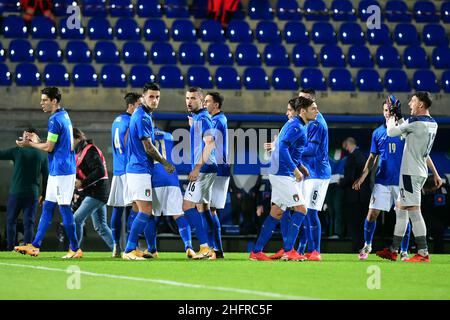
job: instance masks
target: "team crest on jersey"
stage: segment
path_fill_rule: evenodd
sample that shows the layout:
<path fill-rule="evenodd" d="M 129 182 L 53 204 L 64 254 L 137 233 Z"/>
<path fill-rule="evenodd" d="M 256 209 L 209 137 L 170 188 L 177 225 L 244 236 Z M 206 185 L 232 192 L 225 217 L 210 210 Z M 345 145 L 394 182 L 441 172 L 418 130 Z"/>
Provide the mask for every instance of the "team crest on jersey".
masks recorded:
<path fill-rule="evenodd" d="M 150 197 L 151 195 L 151 190 L 150 189 L 146 189 L 145 191 L 145 195 L 146 197 Z"/>
<path fill-rule="evenodd" d="M 298 202 L 299 200 L 299 196 L 300 195 L 297 194 L 293 195 L 293 198 L 295 202 Z"/>

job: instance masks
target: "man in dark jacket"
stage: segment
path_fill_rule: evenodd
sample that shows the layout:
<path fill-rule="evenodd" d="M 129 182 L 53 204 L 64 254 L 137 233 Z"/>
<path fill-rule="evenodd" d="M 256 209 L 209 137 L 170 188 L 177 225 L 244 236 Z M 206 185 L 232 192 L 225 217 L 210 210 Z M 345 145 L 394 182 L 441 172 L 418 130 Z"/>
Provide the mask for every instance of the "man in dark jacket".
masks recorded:
<path fill-rule="evenodd" d="M 359 226 L 364 223 L 366 209 L 368 206 L 371 193 L 369 180 L 365 180 L 359 190 L 352 189 L 352 184 L 361 174 L 365 166 L 366 158 L 357 145 L 356 140 L 351 137 L 347 137 L 341 146 L 349 153 L 344 169 L 344 177 L 340 180 L 339 184 L 344 190 L 344 214 L 346 218 L 347 230 L 347 235 L 351 237 L 352 241 L 352 252 L 358 252 L 359 247 L 363 245 L 363 231 Z"/>

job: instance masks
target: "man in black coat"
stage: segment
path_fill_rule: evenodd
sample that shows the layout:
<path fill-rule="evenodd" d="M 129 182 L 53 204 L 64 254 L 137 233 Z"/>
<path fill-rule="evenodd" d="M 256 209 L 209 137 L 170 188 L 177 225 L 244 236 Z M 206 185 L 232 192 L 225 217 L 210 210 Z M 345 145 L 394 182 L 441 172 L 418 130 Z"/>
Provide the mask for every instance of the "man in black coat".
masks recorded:
<path fill-rule="evenodd" d="M 347 235 L 351 237 L 352 241 L 352 252 L 358 252 L 358 248 L 362 246 L 364 241 L 363 232 L 364 231 L 360 226 L 364 224 L 365 212 L 369 204 L 371 192 L 369 179 L 365 180 L 361 186 L 360 190 L 356 190 L 352 189 L 352 184 L 361 174 L 364 168 L 366 158 L 357 145 L 356 140 L 351 137 L 347 137 L 341 146 L 349 153 L 344 169 L 344 176 L 339 183 L 344 190 L 344 214 L 346 219 L 347 231 Z"/>

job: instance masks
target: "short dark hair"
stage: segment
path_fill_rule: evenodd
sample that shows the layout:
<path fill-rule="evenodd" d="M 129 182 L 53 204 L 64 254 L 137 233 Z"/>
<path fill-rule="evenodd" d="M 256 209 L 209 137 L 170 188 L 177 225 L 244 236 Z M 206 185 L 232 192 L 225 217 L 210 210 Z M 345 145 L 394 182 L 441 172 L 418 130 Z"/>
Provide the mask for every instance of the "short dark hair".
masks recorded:
<path fill-rule="evenodd" d="M 224 97 L 218 92 L 209 92 L 205 95 L 210 95 L 215 103 L 218 103 L 220 109 L 223 103 L 224 99 Z"/>
<path fill-rule="evenodd" d="M 156 91 L 160 91 L 160 88 L 158 84 L 156 83 L 149 82 L 149 83 L 144 84 L 143 89 L 143 93 L 147 92 L 149 90 Z"/>
<path fill-rule="evenodd" d="M 36 128 L 30 127 L 25 130 L 24 131 L 28 133 L 34 133 L 39 136 L 39 132 Z"/>
<path fill-rule="evenodd" d="M 204 97 L 205 96 L 203 91 L 202 88 L 198 87 L 191 87 L 186 91 L 192 93 L 197 93 L 202 97 Z"/>
<path fill-rule="evenodd" d="M 61 101 L 61 91 L 56 87 L 45 87 L 45 88 L 41 90 L 41 94 L 46 94 L 51 101 L 55 99 L 56 99 L 58 103 Z"/>
<path fill-rule="evenodd" d="M 135 104 L 141 97 L 141 95 L 137 93 L 133 92 L 128 92 L 124 97 L 125 103 L 127 108 L 129 104 Z"/>
<path fill-rule="evenodd" d="M 81 130 L 75 127 L 73 129 L 73 138 L 76 139 L 86 140 L 87 139 L 85 133 Z"/>
<path fill-rule="evenodd" d="M 432 104 L 432 100 L 431 95 L 429 92 L 421 91 L 413 93 L 413 96 L 416 96 L 420 102 L 424 103 L 426 109 L 430 108 Z"/>
<path fill-rule="evenodd" d="M 314 102 L 314 101 L 308 98 L 302 97 L 296 97 L 298 98 L 291 99 L 289 102 L 289 104 L 293 107 L 295 111 L 299 112 L 301 108 L 302 109 L 306 109 L 311 106 Z"/>
<path fill-rule="evenodd" d="M 316 97 L 316 91 L 313 89 L 308 89 L 304 88 L 300 90 L 300 94 L 301 93 L 309 94 L 313 99 L 314 101 Z"/>

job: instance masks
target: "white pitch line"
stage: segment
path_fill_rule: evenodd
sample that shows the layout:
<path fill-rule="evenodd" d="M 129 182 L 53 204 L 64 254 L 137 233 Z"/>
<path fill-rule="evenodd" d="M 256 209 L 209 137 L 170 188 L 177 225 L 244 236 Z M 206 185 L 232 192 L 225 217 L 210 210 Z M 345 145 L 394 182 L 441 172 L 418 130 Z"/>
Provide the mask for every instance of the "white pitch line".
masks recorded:
<path fill-rule="evenodd" d="M 316 298 L 301 296 L 296 296 L 267 292 L 243 289 L 211 286 L 202 285 L 185 283 L 167 280 L 144 278 L 126 276 L 107 274 L 96 273 L 85 271 L 80 271 L 79 274 L 95 277 L 99 277 L 132 281 L 155 283 L 168 285 L 180 287 L 184 287 L 200 289 L 206 289 L 211 290 L 246 294 L 272 298 L 292 300 L 315 300 Z M 14 264 L 0 262 L 0 265 L 12 267 L 26 268 L 39 270 L 68 273 L 66 269 L 61 269 L 30 265 Z"/>

